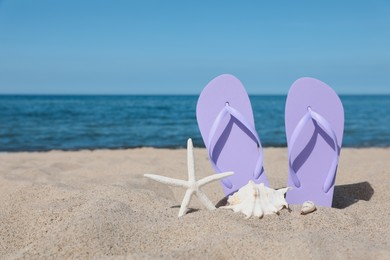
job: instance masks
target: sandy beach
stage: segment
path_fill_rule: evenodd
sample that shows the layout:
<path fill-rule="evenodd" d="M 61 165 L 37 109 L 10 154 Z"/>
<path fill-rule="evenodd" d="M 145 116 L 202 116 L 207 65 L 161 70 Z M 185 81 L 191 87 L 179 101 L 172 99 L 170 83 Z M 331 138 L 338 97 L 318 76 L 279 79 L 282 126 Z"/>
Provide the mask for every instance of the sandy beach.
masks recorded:
<path fill-rule="evenodd" d="M 342 149 L 332 208 L 320 208 L 315 212 L 304 216 L 299 214 L 300 206 L 291 205 L 291 211 L 284 209 L 277 215 L 269 215 L 262 218 L 244 219 L 244 215 L 221 209 L 208 211 L 193 196 L 190 212 L 180 219 L 177 215 L 185 190 L 157 183 L 142 177 L 145 172 L 183 179 L 187 178 L 186 150 L 142 148 L 125 150 L 106 150 L 66 152 L 60 151 L 25 153 L 0 153 L 0 254 L 2 259 L 33 258 L 103 258 L 110 257 L 133 258 L 186 258 L 235 259 L 246 258 L 259 259 L 263 258 L 356 259 L 390 259 L 390 191 L 390 148 Z M 287 150 L 283 148 L 266 148 L 264 166 L 272 188 L 286 187 L 287 177 Z M 198 179 L 213 173 L 205 149 L 195 148 L 195 160 Z M 224 197 L 220 183 L 216 182 L 205 186 L 203 190 L 216 205 Z"/>

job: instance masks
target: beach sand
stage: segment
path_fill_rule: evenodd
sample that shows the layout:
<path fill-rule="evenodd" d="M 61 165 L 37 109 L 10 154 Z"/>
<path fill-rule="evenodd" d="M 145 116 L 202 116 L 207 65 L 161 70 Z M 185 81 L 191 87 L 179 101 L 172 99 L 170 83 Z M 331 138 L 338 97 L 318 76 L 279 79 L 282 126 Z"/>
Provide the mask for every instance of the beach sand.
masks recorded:
<path fill-rule="evenodd" d="M 244 215 L 229 210 L 217 209 L 209 212 L 193 196 L 190 212 L 181 218 L 176 217 L 185 191 L 181 188 L 171 187 L 143 178 L 145 172 L 183 179 L 187 178 L 186 150 L 142 148 L 125 150 L 106 150 L 65 152 L 60 151 L 25 153 L 0 153 L 0 254 L 2 259 L 29 258 L 104 258 L 108 257 L 137 258 L 207 258 L 216 259 L 247 258 L 260 259 L 264 258 L 359 259 L 390 259 L 390 148 L 342 149 L 334 196 L 334 208 L 320 208 L 315 212 L 304 216 L 299 214 L 300 206 L 291 206 L 292 212 L 284 209 L 277 215 L 268 215 L 262 218 L 244 219 Z M 272 188 L 285 187 L 287 180 L 287 150 L 283 148 L 266 148 L 264 165 Z M 198 179 L 213 173 L 205 149 L 195 148 L 195 160 Z M 215 204 L 224 197 L 219 182 L 206 185 L 203 190 Z"/>

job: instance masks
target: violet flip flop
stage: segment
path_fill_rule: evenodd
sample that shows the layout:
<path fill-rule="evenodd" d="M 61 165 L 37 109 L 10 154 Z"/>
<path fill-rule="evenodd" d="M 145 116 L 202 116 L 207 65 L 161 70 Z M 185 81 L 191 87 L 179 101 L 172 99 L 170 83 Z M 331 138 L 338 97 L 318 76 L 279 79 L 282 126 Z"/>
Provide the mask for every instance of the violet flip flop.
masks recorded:
<path fill-rule="evenodd" d="M 324 83 L 314 78 L 300 78 L 294 82 L 289 91 L 286 102 L 285 113 L 285 123 L 288 148 L 288 186 L 294 188 L 286 194 L 286 199 L 289 204 L 301 204 L 305 201 L 311 200 L 317 205 L 322 206 L 331 207 L 333 196 L 335 180 L 343 135 L 344 125 L 344 111 L 343 106 L 338 96 L 333 89 Z"/>
<path fill-rule="evenodd" d="M 225 178 L 221 181 L 225 195 L 231 194 L 252 180 L 256 183 L 263 183 L 268 187 L 268 182 L 263 167 L 263 153 L 261 143 L 255 128 L 253 114 L 250 100 L 241 82 L 235 77 L 228 74 L 218 76 L 214 79 L 204 88 L 199 97 L 197 104 L 196 112 L 198 125 L 204 142 L 207 149 L 209 158 L 214 170 L 218 173 L 229 171 L 233 171 L 235 175 Z"/>

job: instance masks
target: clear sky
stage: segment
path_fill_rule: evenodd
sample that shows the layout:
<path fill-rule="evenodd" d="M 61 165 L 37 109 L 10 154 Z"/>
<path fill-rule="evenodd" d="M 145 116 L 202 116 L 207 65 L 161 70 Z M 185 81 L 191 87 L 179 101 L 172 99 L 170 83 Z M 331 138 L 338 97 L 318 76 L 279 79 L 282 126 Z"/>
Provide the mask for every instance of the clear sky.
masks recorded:
<path fill-rule="evenodd" d="M 327 83 L 340 94 L 385 93 L 390 94 L 390 0 L 343 1 L 242 1 L 232 0 L 216 1 L 154 0 L 125 1 L 49 0 L 30 1 L 14 0 L 0 0 L 0 93 L 59 94 L 198 94 L 211 79 L 223 73 L 231 73 L 241 79 L 249 94 L 286 94 L 293 81 L 302 76 L 315 77 Z"/>

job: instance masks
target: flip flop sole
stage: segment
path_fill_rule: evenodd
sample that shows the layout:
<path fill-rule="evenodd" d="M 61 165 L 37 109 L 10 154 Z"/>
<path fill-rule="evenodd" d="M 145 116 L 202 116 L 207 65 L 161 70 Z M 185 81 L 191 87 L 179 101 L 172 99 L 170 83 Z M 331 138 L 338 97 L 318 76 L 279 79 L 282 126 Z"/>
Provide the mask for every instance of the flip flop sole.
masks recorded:
<path fill-rule="evenodd" d="M 331 207 L 333 197 L 335 176 L 329 190 L 325 192 L 323 188 L 336 153 L 341 148 L 344 126 L 344 110 L 341 102 L 334 90 L 324 83 L 314 78 L 301 78 L 294 82 L 289 91 L 286 102 L 285 113 L 285 123 L 287 142 L 289 149 L 289 158 L 292 158 L 292 167 L 296 173 L 297 178 L 300 180 L 301 186 L 299 187 L 295 186 L 291 175 L 293 174 L 289 167 L 288 186 L 294 188 L 288 192 L 286 198 L 288 203 L 293 204 L 302 204 L 304 201 L 311 200 L 317 205 Z M 333 140 L 319 124 L 312 120 L 305 124 L 295 142 L 294 147 L 290 147 L 292 140 L 292 135 L 298 123 L 308 112 L 308 107 L 320 115 L 328 122 L 330 127 L 337 138 L 339 149 L 336 150 Z"/>
<path fill-rule="evenodd" d="M 198 126 L 207 149 L 212 149 L 212 159 L 220 171 L 233 171 L 234 175 L 229 177 L 222 181 L 223 190 L 227 196 L 234 192 L 252 180 L 257 183 L 264 182 L 268 187 L 268 182 L 265 176 L 264 171 L 257 179 L 254 175 L 254 170 L 259 157 L 262 152 L 259 148 L 253 134 L 232 116 L 228 115 L 222 118 L 221 122 L 215 132 L 214 136 L 218 137 L 209 144 L 209 137 L 211 129 L 218 115 L 227 103 L 232 107 L 241 113 L 248 123 L 252 125 L 254 130 L 254 119 L 250 100 L 241 82 L 235 77 L 231 75 L 225 74 L 214 78 L 204 89 L 199 97 L 196 110 Z M 226 182 L 232 183 L 232 186 L 226 185 Z"/>

